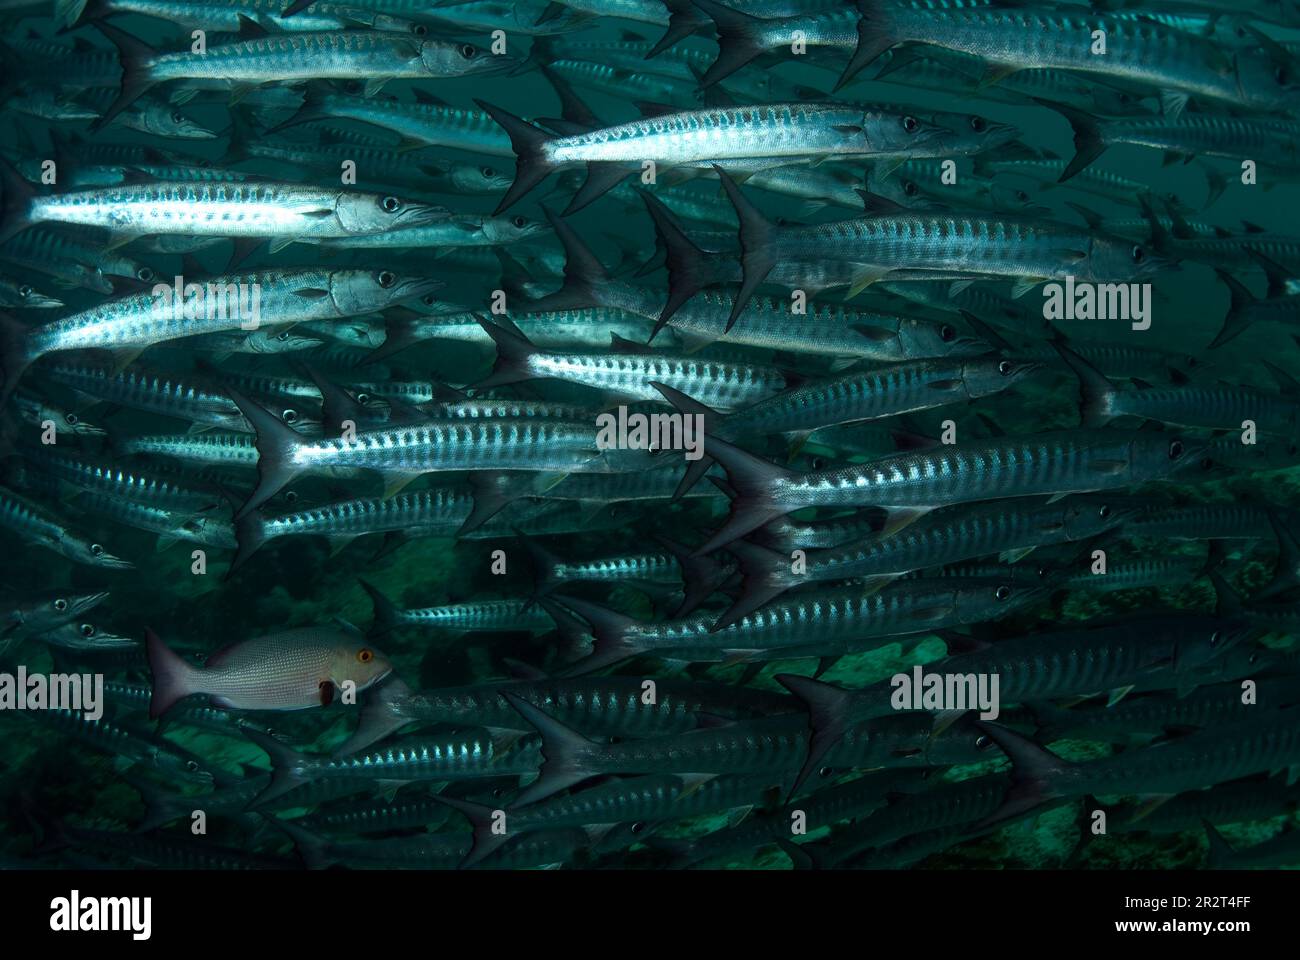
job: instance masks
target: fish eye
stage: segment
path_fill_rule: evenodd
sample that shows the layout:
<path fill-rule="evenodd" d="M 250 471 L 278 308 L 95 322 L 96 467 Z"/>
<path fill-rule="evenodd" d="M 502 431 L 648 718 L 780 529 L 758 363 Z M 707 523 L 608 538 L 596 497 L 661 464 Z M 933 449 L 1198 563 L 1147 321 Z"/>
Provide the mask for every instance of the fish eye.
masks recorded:
<path fill-rule="evenodd" d="M 1108 519 L 1111 515 L 1111 508 L 1107 505 L 1102 505 L 1098 511 L 1098 516 L 1102 519 Z"/>
<path fill-rule="evenodd" d="M 1171 460 L 1179 459 L 1184 454 L 1184 445 L 1181 440 L 1174 440 L 1169 444 L 1168 451 L 1168 455 Z"/>
<path fill-rule="evenodd" d="M 1011 594 L 1011 589 L 1005 585 L 999 586 L 995 592 L 995 597 L 1000 601 L 1008 599 Z"/>
<path fill-rule="evenodd" d="M 464 44 L 459 49 L 461 56 L 465 59 L 470 59 L 474 57 L 477 51 L 473 45 L 469 44 Z"/>
<path fill-rule="evenodd" d="M 377 281 L 382 288 L 390 288 L 396 281 L 396 275 L 391 271 L 384 270 L 379 272 L 377 276 Z"/>
<path fill-rule="evenodd" d="M 436 299 L 433 294 L 427 294 L 422 298 L 422 302 L 426 305 L 431 306 L 436 303 Z"/>
<path fill-rule="evenodd" d="M 1144 249 L 1140 246 L 1136 245 L 1132 248 L 1131 257 L 1134 263 L 1137 264 L 1144 262 L 1146 255 Z"/>
<path fill-rule="evenodd" d="M 66 423 L 74 426 L 79 423 L 79 417 L 73 413 L 67 413 L 64 418 Z"/>
<path fill-rule="evenodd" d="M 401 208 L 402 204 L 398 198 L 391 196 L 387 196 L 382 199 L 381 204 L 382 209 L 386 212 L 392 213 L 396 212 Z"/>
<path fill-rule="evenodd" d="M 830 776 L 832 772 L 832 768 L 828 766 L 824 766 L 819 769 L 818 774 L 820 777 L 825 778 Z"/>
<path fill-rule="evenodd" d="M 283 342 L 287 342 L 289 339 L 289 335 L 288 331 L 284 331 L 277 335 L 277 340 Z"/>
<path fill-rule="evenodd" d="M 297 492 L 292 490 L 285 493 L 285 498 L 286 502 L 290 503 L 294 503 L 298 500 L 298 496 Z"/>
<path fill-rule="evenodd" d="M 191 772 L 197 772 L 199 768 L 197 762 L 193 760 L 186 760 L 186 768 Z"/>
<path fill-rule="evenodd" d="M 992 741 L 987 735 L 981 734 L 975 739 L 975 747 L 980 750 L 986 749 L 991 745 Z"/>
<path fill-rule="evenodd" d="M 1216 630 L 1209 638 L 1209 646 L 1214 647 L 1218 645 L 1220 639 L 1220 635 Z"/>
<path fill-rule="evenodd" d="M 296 410 L 290 408 L 282 411 L 281 418 L 285 423 L 292 424 L 298 421 L 298 415 Z"/>
<path fill-rule="evenodd" d="M 1252 653 L 1248 658 L 1248 663 L 1254 665 L 1258 660 L 1258 653 Z"/>
<path fill-rule="evenodd" d="M 97 557 L 103 555 L 105 549 L 100 545 L 96 543 L 90 545 L 90 552 Z"/>
<path fill-rule="evenodd" d="M 903 182 L 903 191 L 906 196 L 911 197 L 916 196 L 919 191 L 919 189 L 915 182 L 909 180 Z"/>
<path fill-rule="evenodd" d="M 370 400 L 369 394 L 359 393 L 356 397 L 357 401 L 362 404 L 367 404 Z"/>
<path fill-rule="evenodd" d="M 1004 360 L 999 363 L 998 369 L 1000 374 L 1007 377 L 1014 369 L 1014 364 L 1008 360 Z"/>
<path fill-rule="evenodd" d="M 987 125 L 985 119 L 979 116 L 972 116 L 970 119 L 970 125 L 973 131 L 979 133 L 984 131 Z"/>
<path fill-rule="evenodd" d="M 153 280 L 155 276 L 153 269 L 149 267 L 140 267 L 136 272 L 137 279 L 146 282 Z"/>
<path fill-rule="evenodd" d="M 483 177 L 489 179 L 496 176 L 496 171 L 490 167 L 485 166 L 480 168 L 480 172 Z"/>
<path fill-rule="evenodd" d="M 814 457 L 810 463 L 814 470 L 821 470 L 825 465 L 825 460 L 821 457 Z"/>
<path fill-rule="evenodd" d="M 174 112 L 171 116 L 171 120 L 175 123 L 180 123 L 184 121 L 184 116 L 178 112 Z"/>
<path fill-rule="evenodd" d="M 527 225 L 527 219 L 522 216 L 517 216 L 512 219 L 512 223 L 516 228 L 521 229 Z"/>
<path fill-rule="evenodd" d="M 1020 202 L 1028 202 L 1029 198 L 1028 194 L 1022 190 L 1016 190 L 1016 199 Z"/>
<path fill-rule="evenodd" d="M 909 133 L 915 132 L 919 126 L 918 120 L 910 115 L 902 118 L 902 125 L 904 130 Z"/>
<path fill-rule="evenodd" d="M 1046 578 L 1048 574 L 1048 568 L 1045 566 L 1039 566 L 1036 571 L 1036 576 L 1041 579 Z"/>
<path fill-rule="evenodd" d="M 956 332 L 954 328 L 948 324 L 943 324 L 939 329 L 940 338 L 945 342 L 950 342 L 955 338 Z"/>
<path fill-rule="evenodd" d="M 412 25 L 412 32 L 418 36 L 425 36 L 427 33 L 427 26 L 417 23 Z"/>
<path fill-rule="evenodd" d="M 85 637 L 89 638 L 94 636 L 96 632 L 96 628 L 91 624 L 87 623 L 85 624 L 81 624 L 79 628 L 81 634 Z"/>
<path fill-rule="evenodd" d="M 65 611 L 68 607 L 68 601 L 63 598 L 58 598 L 53 601 L 53 606 L 56 611 L 61 612 Z"/>
<path fill-rule="evenodd" d="M 33 292 L 33 288 L 29 285 L 24 284 L 18 288 L 18 293 L 21 298 L 25 299 L 31 296 Z"/>
<path fill-rule="evenodd" d="M 643 822 L 638 821 L 633 823 L 630 829 L 633 834 L 638 834 L 644 831 L 644 826 L 645 826 Z"/>
<path fill-rule="evenodd" d="M 1289 81 L 1289 76 L 1286 68 L 1282 66 L 1278 66 L 1275 70 L 1274 75 L 1276 82 L 1283 85 L 1287 84 Z"/>
<path fill-rule="evenodd" d="M 368 648 L 363 648 L 357 652 L 357 660 L 362 663 L 367 663 L 373 660 L 374 656 L 373 651 Z"/>

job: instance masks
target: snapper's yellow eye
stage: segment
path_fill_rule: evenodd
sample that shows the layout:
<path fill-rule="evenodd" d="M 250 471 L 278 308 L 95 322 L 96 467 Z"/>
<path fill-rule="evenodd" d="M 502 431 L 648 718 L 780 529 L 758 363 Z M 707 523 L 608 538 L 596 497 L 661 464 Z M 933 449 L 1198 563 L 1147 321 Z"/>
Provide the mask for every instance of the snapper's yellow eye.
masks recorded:
<path fill-rule="evenodd" d="M 374 657 L 373 651 L 368 648 L 362 648 L 356 655 L 359 662 L 364 663 L 370 662 Z"/>

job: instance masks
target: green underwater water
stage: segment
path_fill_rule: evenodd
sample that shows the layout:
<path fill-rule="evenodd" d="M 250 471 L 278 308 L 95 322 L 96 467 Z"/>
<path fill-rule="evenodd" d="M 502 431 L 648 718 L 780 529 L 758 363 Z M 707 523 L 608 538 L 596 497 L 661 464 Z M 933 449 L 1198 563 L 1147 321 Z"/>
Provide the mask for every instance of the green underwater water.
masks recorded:
<path fill-rule="evenodd" d="M 339 619 L 366 628 L 373 608 L 357 577 L 363 577 L 401 607 L 528 595 L 533 583 L 525 552 L 506 542 L 416 539 L 377 559 L 379 538 L 362 538 L 333 555 L 323 540 L 290 537 L 266 545 L 235 577 L 224 581 L 225 562 L 214 550 L 208 573 L 195 577 L 188 544 L 157 548 L 152 536 L 88 516 L 82 527 L 137 564 L 135 572 L 103 573 L 74 566 L 53 555 L 5 537 L 0 564 L 5 588 L 16 597 L 103 587 L 113 594 L 97 623 L 123 636 L 141 637 L 147 628 L 186 651 L 209 652 L 262 633 Z M 0 713 L 0 860 L 10 866 L 39 862 L 52 825 L 62 822 L 106 830 L 131 830 L 143 814 L 139 795 L 123 776 L 122 764 L 34 718 Z M 1176 869 L 1204 867 L 1207 843 L 1202 830 L 1170 834 L 1127 833 L 1094 838 L 1080 847 L 1077 804 L 1070 804 L 927 856 L 920 869 Z M 1117 324 L 1077 321 L 1060 324 L 1070 341 L 1119 340 L 1180 355 L 1201 355 L 1220 325 L 1228 297 L 1208 267 L 1188 264 L 1172 279 L 1161 278 L 1153 328 L 1139 337 Z M 430 638 L 395 637 L 382 643 L 412 687 L 450 686 L 502 676 L 504 657 L 542 664 L 549 654 L 546 639 L 515 632 L 473 640 L 450 634 Z M 698 504 L 608 511 L 590 532 L 556 541 L 566 558 L 640 551 L 654 531 L 695 543 L 721 519 Z M 1070 595 L 1042 616 L 1071 624 L 1158 608 L 1213 610 L 1214 592 L 1203 579 L 1181 587 Z M 1078 417 L 1074 384 L 1064 375 L 1049 387 L 1030 388 L 978 405 L 1010 433 L 1073 427 Z M 1260 360 L 1269 358 L 1300 379 L 1300 353 L 1282 328 L 1261 323 L 1213 355 L 1213 369 L 1226 381 L 1272 388 Z M 1207 483 L 1163 485 L 1162 491 L 1191 501 L 1256 502 L 1293 505 L 1300 501 L 1300 468 L 1237 475 Z M 1245 220 L 1279 232 L 1296 232 L 1300 187 L 1233 188 L 1204 216 L 1235 230 Z M 468 104 L 473 97 L 505 103 L 524 116 L 554 112 L 555 96 L 535 75 L 440 81 L 437 93 L 453 104 Z M 932 638 L 841 659 L 822 679 L 846 687 L 864 686 L 944 655 L 942 641 Z M 1196 164 L 1165 169 L 1153 152 L 1116 146 L 1098 166 L 1192 197 L 1193 206 L 1204 195 L 1204 177 Z M 300 747 L 326 751 L 346 739 L 355 723 L 355 708 L 338 705 L 268 718 Z M 491 353 L 459 345 L 421 344 L 393 367 L 470 383 L 491 370 Z M 637 209 L 597 205 L 570 219 L 600 249 L 650 244 L 650 221 Z M 266 754 L 252 743 L 177 725 L 167 727 L 166 737 L 234 775 L 248 766 L 267 770 Z M 1024 139 L 1068 157 L 1071 143 L 1065 123 L 1042 111 L 979 100 L 979 112 L 1022 126 Z M 1270 544 L 1232 548 L 1222 569 L 1235 588 L 1247 597 L 1273 575 Z M 852 88 L 854 98 L 951 109 L 963 99 L 867 81 Z M 1265 820 L 1221 826 L 1223 837 L 1237 849 L 1269 839 L 1300 821 L 1300 811 Z M 243 829 L 214 816 L 207 839 L 220 844 L 291 853 L 292 843 L 265 827 L 252 845 Z M 791 858 L 775 845 L 712 866 L 734 869 L 789 869 Z M 46 646 L 31 639 L 4 654 L 32 671 L 60 669 Z M 718 814 L 660 827 L 664 838 L 702 836 L 736 821 Z M 1203 544 L 1136 543 L 1124 557 L 1203 556 Z M 421 263 L 448 279 L 447 299 L 480 295 L 476 282 L 430 258 Z M 652 613 L 644 595 L 618 587 L 603 602 L 641 616 Z M 951 414 L 961 429 L 976 429 L 972 410 L 935 410 L 914 419 L 930 431 Z M 590 105 L 611 122 L 635 115 L 630 105 L 593 93 Z M 163 421 L 122 411 L 114 415 L 115 432 L 156 430 Z M 806 662 L 769 663 L 751 684 L 780 692 L 773 674 L 807 668 Z M 1068 759 L 1093 758 L 1111 748 L 1069 740 L 1052 747 Z M 945 771 L 944 779 L 964 779 L 1007 767 L 1000 759 Z M 170 34 L 148 19 L 122 18 L 133 34 L 157 41 Z M 320 252 L 291 247 L 272 261 L 278 265 L 314 263 Z M 766 197 L 763 206 L 773 216 L 802 216 L 799 205 Z M 309 479 L 298 485 L 305 500 L 329 497 L 330 483 Z M 1059 188 L 1037 198 L 1063 219 L 1071 217 Z M 663 864 L 640 845 L 626 855 L 626 866 Z M 490 212 L 496 198 L 464 197 L 457 208 Z M 779 67 L 791 80 L 825 76 L 795 63 Z M 490 573 L 491 550 L 507 550 L 507 574 Z M 739 680 L 743 667 L 714 666 L 709 679 Z M 179 269 L 179 258 L 158 257 L 164 277 Z M 1121 215 L 1127 208 L 1089 200 L 1104 215 Z M 143 681 L 149 673 L 137 665 L 119 676 Z M 548 389 L 547 397 L 583 396 L 581 390 Z M 599 24 L 595 35 L 615 36 L 619 26 Z M 541 214 L 535 196 L 523 206 L 530 217 Z M 1269 637 L 1268 645 L 1290 647 L 1290 638 Z M 716 190 L 712 182 L 694 186 L 705 197 Z M 379 493 L 373 482 L 354 493 Z M 404 96 L 406 83 L 385 88 Z M 184 835 L 183 822 L 165 829 Z"/>

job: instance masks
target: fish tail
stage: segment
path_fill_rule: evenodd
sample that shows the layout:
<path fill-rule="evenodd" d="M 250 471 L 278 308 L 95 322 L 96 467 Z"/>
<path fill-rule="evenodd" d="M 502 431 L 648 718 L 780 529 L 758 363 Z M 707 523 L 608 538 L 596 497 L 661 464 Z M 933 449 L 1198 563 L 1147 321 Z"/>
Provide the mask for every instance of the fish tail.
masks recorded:
<path fill-rule="evenodd" d="M 836 84 L 834 91 L 838 91 L 848 84 L 859 72 L 900 41 L 894 30 L 894 26 L 886 3 L 882 0 L 856 0 L 860 16 L 857 26 L 857 43 L 853 54 Z"/>
<path fill-rule="evenodd" d="M 64 33 L 93 20 L 101 19 L 109 14 L 102 0 L 55 0 L 54 7 L 54 19 L 61 25 L 57 33 Z"/>
<path fill-rule="evenodd" d="M 294 770 L 300 758 L 297 752 L 272 736 L 243 726 L 240 731 L 267 754 L 272 764 L 271 781 L 248 805 L 249 810 L 263 808 L 272 801 L 290 792 L 306 782 L 305 778 Z"/>
<path fill-rule="evenodd" d="M 304 865 L 309 869 L 325 869 L 338 862 L 337 858 L 331 855 L 331 844 L 329 840 L 293 822 L 267 815 L 265 819 L 291 839 Z"/>
<path fill-rule="evenodd" d="M 319 120 L 328 118 L 329 115 L 324 106 L 324 95 L 328 87 L 324 82 L 311 82 L 306 85 L 302 103 L 296 111 L 283 121 L 266 131 L 267 136 L 278 133 L 288 128 Z"/>
<path fill-rule="evenodd" d="M 507 831 L 497 832 L 494 828 L 497 822 L 497 809 L 486 805 L 441 795 L 433 795 L 432 799 L 449 807 L 463 814 L 472 826 L 473 836 L 471 850 L 458 866 L 463 869 L 474 865 L 487 858 L 511 838 L 511 834 Z"/>
<path fill-rule="evenodd" d="M 726 472 L 733 497 L 727 523 L 703 545 L 696 550 L 696 555 L 703 555 L 728 544 L 787 512 L 772 496 L 772 485 L 776 480 L 797 476 L 793 472 L 766 461 L 728 443 L 711 438 L 706 445 L 706 452 L 720 464 Z"/>
<path fill-rule="evenodd" d="M 1228 289 L 1230 294 L 1230 304 L 1220 331 L 1209 345 L 1211 350 L 1222 346 L 1239 336 L 1253 323 L 1253 317 L 1249 308 L 1258 300 L 1243 284 L 1225 270 L 1216 268 L 1215 272 Z"/>
<path fill-rule="evenodd" d="M 693 0 L 694 4 L 714 21 L 719 49 L 717 57 L 699 81 L 702 88 L 711 86 L 734 73 L 765 51 L 759 40 L 759 31 L 763 21 L 759 18 L 711 0 Z"/>
<path fill-rule="evenodd" d="M 517 116 L 480 100 L 475 100 L 476 104 L 487 113 L 505 130 L 511 141 L 516 157 L 516 171 L 515 180 L 496 208 L 493 215 L 500 215 L 549 176 L 556 166 L 545 156 L 545 147 L 553 138 L 537 127 Z"/>
<path fill-rule="evenodd" d="M 95 21 L 94 26 L 117 47 L 122 75 L 118 95 L 105 113 L 92 123 L 90 130 L 96 132 L 103 128 L 156 84 L 149 74 L 149 63 L 155 52 L 153 48 L 118 28 L 103 22 Z"/>
<path fill-rule="evenodd" d="M 504 690 L 501 694 L 510 704 L 541 736 L 543 761 L 537 778 L 517 796 L 514 806 L 523 806 L 543 799 L 586 780 L 600 772 L 594 761 L 600 745 L 560 722 L 531 703 Z"/>
<path fill-rule="evenodd" d="M 170 649 L 159 636 L 150 629 L 145 630 L 146 653 L 152 678 L 152 687 L 149 712 L 151 720 L 160 717 L 179 701 L 198 691 L 196 682 L 199 671 Z"/>
<path fill-rule="evenodd" d="M 690 548 L 666 537 L 654 535 L 655 541 L 672 553 L 682 571 L 684 594 L 682 602 L 671 615 L 674 618 L 684 617 L 695 610 L 701 604 L 720 586 L 719 567 L 706 558 L 693 556 Z"/>
<path fill-rule="evenodd" d="M 776 265 L 776 258 L 772 250 L 772 242 L 775 232 L 775 225 L 765 217 L 761 211 L 747 199 L 732 178 L 719 165 L 713 166 L 720 178 L 723 188 L 734 207 L 739 221 L 739 235 L 741 251 L 742 281 L 724 331 L 730 330 L 758 287 Z"/>
<path fill-rule="evenodd" d="M 193 804 L 177 804 L 178 795 L 163 789 L 155 784 L 142 777 L 136 777 L 124 772 L 121 777 L 139 793 L 146 809 L 144 818 L 133 830 L 137 833 L 147 833 L 157 829 L 189 813 Z"/>
<path fill-rule="evenodd" d="M 592 638 L 592 651 L 590 655 L 574 664 L 562 673 L 563 676 L 576 676 L 619 663 L 643 651 L 630 640 L 629 631 L 637 622 L 631 618 L 594 603 L 567 596 L 559 597 L 564 606 L 570 609 L 590 625 Z M 543 602 L 543 608 L 551 611 L 549 607 Z"/>
<path fill-rule="evenodd" d="M 30 202 L 36 195 L 35 188 L 6 160 L 0 158 L 0 180 L 3 186 L 3 203 L 0 207 L 0 243 L 4 243 L 31 225 L 30 212 Z"/>
<path fill-rule="evenodd" d="M 668 274 L 668 298 L 651 332 L 649 343 L 662 330 L 679 308 L 708 284 L 702 270 L 709 255 L 692 241 L 680 227 L 667 207 L 657 198 L 645 191 L 639 191 L 654 225 L 657 245 L 665 251 L 665 264 Z"/>
<path fill-rule="evenodd" d="M 1078 379 L 1080 392 L 1080 412 L 1082 427 L 1093 428 L 1105 426 L 1111 419 L 1109 412 L 1110 402 L 1117 392 L 1110 380 L 1100 371 L 1058 340 L 1054 340 L 1051 344 Z"/>
<path fill-rule="evenodd" d="M 727 551 L 737 558 L 743 579 L 741 594 L 714 625 L 713 630 L 719 630 L 738 621 L 784 593 L 790 586 L 786 574 L 790 560 L 786 555 L 763 546 L 743 540 L 737 540 L 727 545 Z"/>
<path fill-rule="evenodd" d="M 1211 869 L 1224 869 L 1230 864 L 1236 852 L 1209 820 L 1202 820 L 1202 824 L 1205 831 L 1208 845 L 1207 866 Z"/>
<path fill-rule="evenodd" d="M 1081 110 L 1062 104 L 1040 98 L 1033 98 L 1041 105 L 1060 113 L 1070 124 L 1073 131 L 1075 154 L 1058 179 L 1058 183 L 1066 182 L 1094 162 L 1105 150 L 1107 146 L 1103 140 L 1101 127 L 1096 118 Z"/>
<path fill-rule="evenodd" d="M 385 634 L 395 629 L 400 622 L 399 611 L 395 604 L 375 587 L 367 581 L 358 578 L 358 582 L 371 599 L 373 608 L 373 621 L 367 636 L 373 637 Z"/>
<path fill-rule="evenodd" d="M 476 314 L 477 320 L 496 344 L 497 354 L 492 373 L 486 378 L 472 385 L 477 390 L 524 381 L 533 378 L 527 367 L 529 358 L 537 352 L 536 347 L 519 332 L 506 329 Z"/>
<path fill-rule="evenodd" d="M 975 726 L 997 744 L 1012 762 L 1011 784 L 1000 807 L 971 828 L 981 830 L 1024 815 L 1059 797 L 1051 788 L 1051 783 L 1069 768 L 1069 764 L 1027 737 L 1001 726 L 983 721 L 975 721 Z"/>
<path fill-rule="evenodd" d="M 853 704 L 853 694 L 825 682 L 790 674 L 777 674 L 775 679 L 803 703 L 809 714 L 809 724 L 812 732 L 807 757 L 790 790 L 789 797 L 794 798 L 830 750 L 844 735 Z"/>
<path fill-rule="evenodd" d="M 707 22 L 693 6 L 691 0 L 661 0 L 670 13 L 669 22 L 662 36 L 645 55 L 644 59 L 652 59 L 694 33 Z"/>
<path fill-rule="evenodd" d="M 417 327 L 420 315 L 406 307 L 394 307 L 384 311 L 382 315 L 385 328 L 385 340 L 357 362 L 356 367 L 369 366 L 380 362 L 418 342 Z"/>
<path fill-rule="evenodd" d="M 603 305 L 600 291 L 610 280 L 607 270 L 572 227 L 563 219 L 548 208 L 543 207 L 544 212 L 560 241 L 565 253 L 562 285 L 560 289 L 537 300 L 527 302 L 527 309 L 529 313 L 585 309 Z"/>
<path fill-rule="evenodd" d="M 227 579 L 266 543 L 265 525 L 259 511 L 249 511 L 237 520 L 234 525 L 234 531 L 237 547 L 235 555 L 232 559 L 225 575 Z"/>
<path fill-rule="evenodd" d="M 364 749 L 402 728 L 411 721 L 394 706 L 412 694 L 411 688 L 397 676 L 391 678 L 363 694 L 363 702 L 357 726 L 352 735 L 330 753 L 335 758 L 345 757 Z"/>
<path fill-rule="evenodd" d="M 259 483 L 247 500 L 236 512 L 234 518 L 236 522 L 262 505 L 293 479 L 301 471 L 291 463 L 291 455 L 300 443 L 299 435 L 286 424 L 261 406 L 232 388 L 226 391 L 255 430 L 258 455 Z"/>

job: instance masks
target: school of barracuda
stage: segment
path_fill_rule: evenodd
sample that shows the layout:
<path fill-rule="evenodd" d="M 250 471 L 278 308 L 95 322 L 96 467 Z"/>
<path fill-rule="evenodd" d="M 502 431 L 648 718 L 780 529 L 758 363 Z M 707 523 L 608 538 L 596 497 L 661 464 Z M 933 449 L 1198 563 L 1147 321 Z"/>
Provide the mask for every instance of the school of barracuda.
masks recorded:
<path fill-rule="evenodd" d="M 317 0 L 0 0 L 3 112 L 0 125 L 0 395 L 3 399 L 1 518 L 6 553 L 0 672 L 102 676 L 102 708 L 6 710 L 4 867 L 359 868 L 1300 867 L 1300 508 L 1300 192 L 1300 1 L 1200 0 Z M 996 682 L 996 707 L 920 696 L 928 675 Z M 666 443 L 637 441 L 632 423 L 662 425 Z"/>

